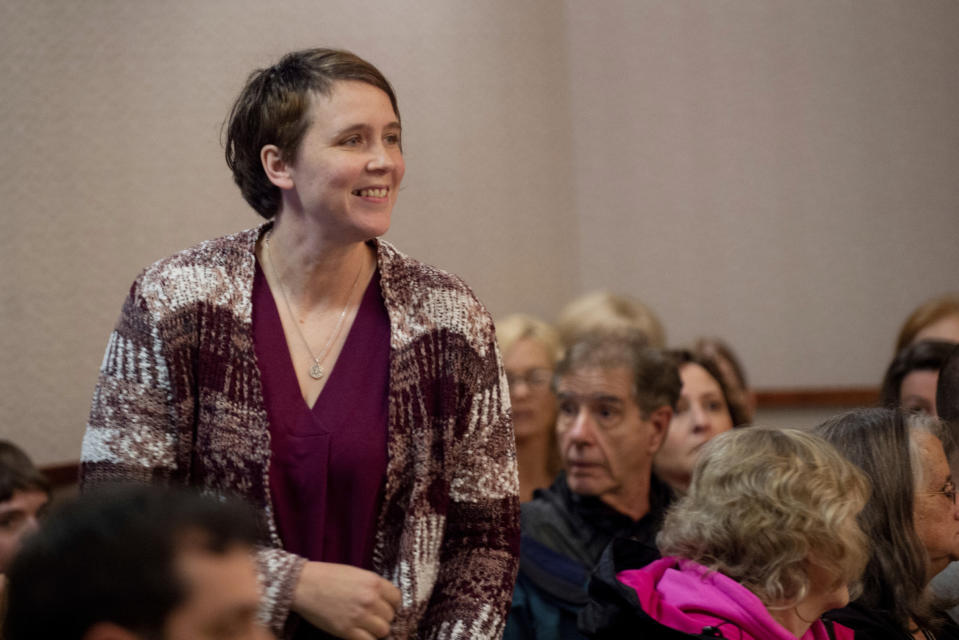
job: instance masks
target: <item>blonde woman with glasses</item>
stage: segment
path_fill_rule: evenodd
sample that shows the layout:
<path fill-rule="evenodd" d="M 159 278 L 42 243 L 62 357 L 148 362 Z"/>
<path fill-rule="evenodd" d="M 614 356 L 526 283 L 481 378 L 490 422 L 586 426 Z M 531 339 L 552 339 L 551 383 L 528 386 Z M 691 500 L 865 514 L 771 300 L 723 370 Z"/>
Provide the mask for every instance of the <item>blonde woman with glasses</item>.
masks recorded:
<path fill-rule="evenodd" d="M 497 323 L 496 329 L 509 387 L 520 480 L 520 501 L 531 501 L 534 489 L 550 486 L 560 467 L 559 454 L 556 439 L 556 425 L 557 411 L 556 398 L 551 388 L 553 371 L 562 351 L 558 334 L 550 325 L 534 317 L 523 314 L 512 314 Z"/>

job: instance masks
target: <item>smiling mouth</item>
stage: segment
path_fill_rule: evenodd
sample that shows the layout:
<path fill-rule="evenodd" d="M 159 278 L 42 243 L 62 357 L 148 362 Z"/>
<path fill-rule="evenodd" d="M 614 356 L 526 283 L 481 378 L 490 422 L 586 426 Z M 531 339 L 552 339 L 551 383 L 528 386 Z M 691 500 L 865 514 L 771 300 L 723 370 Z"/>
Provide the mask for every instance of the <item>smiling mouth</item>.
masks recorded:
<path fill-rule="evenodd" d="M 382 198 L 387 196 L 390 190 L 384 186 L 379 188 L 367 188 L 355 190 L 352 193 L 357 196 L 366 197 Z"/>

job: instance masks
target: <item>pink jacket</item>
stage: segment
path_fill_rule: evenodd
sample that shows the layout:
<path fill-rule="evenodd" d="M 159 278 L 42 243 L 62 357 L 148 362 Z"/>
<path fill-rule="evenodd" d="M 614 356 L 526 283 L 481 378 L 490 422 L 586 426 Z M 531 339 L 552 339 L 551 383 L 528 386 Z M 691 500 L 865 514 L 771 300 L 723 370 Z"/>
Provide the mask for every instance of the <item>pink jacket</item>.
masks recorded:
<path fill-rule="evenodd" d="M 634 589 L 644 611 L 663 625 L 686 633 L 699 634 L 707 627 L 714 627 L 728 640 L 797 640 L 794 635 L 774 620 L 757 596 L 734 580 L 692 561 L 668 556 L 641 569 L 622 571 L 616 576 L 622 583 Z M 800 640 L 828 640 L 829 636 L 823 622 L 817 620 Z M 849 629 L 835 624 L 835 640 L 852 640 L 855 634 Z"/>

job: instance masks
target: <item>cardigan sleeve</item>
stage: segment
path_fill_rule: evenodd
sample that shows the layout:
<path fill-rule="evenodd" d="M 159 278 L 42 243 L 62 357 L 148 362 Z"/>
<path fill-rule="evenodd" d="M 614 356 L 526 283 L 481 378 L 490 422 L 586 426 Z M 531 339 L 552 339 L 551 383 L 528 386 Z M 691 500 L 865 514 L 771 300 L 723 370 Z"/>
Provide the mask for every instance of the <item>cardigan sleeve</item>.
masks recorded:
<path fill-rule="evenodd" d="M 101 366 L 82 447 L 80 480 L 81 490 L 109 482 L 169 482 L 184 472 L 178 468 L 177 445 L 181 433 L 191 428 L 178 417 L 164 340 L 154 314 L 143 294 L 139 278 L 131 288 L 116 326 L 110 337 Z"/>
<path fill-rule="evenodd" d="M 116 326 L 109 339 L 100 371 L 82 447 L 80 485 L 82 491 L 113 482 L 132 482 L 187 485 L 196 484 L 190 473 L 194 434 L 196 429 L 195 341 L 189 313 L 173 313 L 141 275 L 131 288 Z M 260 618 L 278 633 L 287 620 L 296 582 L 306 560 L 282 549 L 275 545 L 257 549 L 257 565 L 263 593 Z M 232 491 L 242 496 L 242 487 L 235 487 Z M 217 491 L 218 487 L 204 487 L 199 488 Z"/>
<path fill-rule="evenodd" d="M 509 610 L 518 564 L 519 538 L 519 505 L 515 442 L 510 414 L 508 389 L 490 318 L 484 309 L 482 313 L 480 351 L 455 359 L 460 369 L 456 374 L 461 390 L 457 419 L 451 435 L 454 442 L 448 511 L 437 579 L 421 629 L 421 638 L 498 639 L 502 637 L 506 616 Z"/>

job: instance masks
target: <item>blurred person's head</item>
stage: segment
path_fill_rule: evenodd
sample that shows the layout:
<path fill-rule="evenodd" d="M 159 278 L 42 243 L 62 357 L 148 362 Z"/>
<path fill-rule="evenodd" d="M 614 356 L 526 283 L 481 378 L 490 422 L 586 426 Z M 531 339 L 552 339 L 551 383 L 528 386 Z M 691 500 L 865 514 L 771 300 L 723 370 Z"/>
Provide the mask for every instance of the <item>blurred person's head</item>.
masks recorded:
<path fill-rule="evenodd" d="M 955 344 L 937 340 L 920 340 L 907 346 L 895 356 L 885 373 L 880 392 L 880 406 L 889 407 L 900 407 L 908 411 L 916 411 L 937 416 L 936 391 L 939 372 Z"/>
<path fill-rule="evenodd" d="M 754 392 L 750 389 L 746 372 L 739 358 L 727 342 L 717 337 L 700 337 L 694 341 L 691 350 L 697 356 L 713 360 L 718 367 L 727 390 L 727 395 L 730 403 L 742 418 L 741 424 L 752 422 L 756 407 L 756 397 Z"/>
<path fill-rule="evenodd" d="M 714 361 L 697 355 L 687 350 L 674 350 L 667 353 L 677 362 L 682 383 L 682 389 L 663 445 L 654 458 L 653 469 L 658 477 L 680 492 L 685 491 L 688 485 L 697 459 L 704 444 L 717 435 L 747 422 L 740 406 L 732 403 L 722 375 Z"/>
<path fill-rule="evenodd" d="M 804 620 L 814 619 L 829 609 L 846 606 L 851 591 L 855 592 L 868 558 L 868 542 L 856 519 L 869 497 L 869 483 L 865 475 L 824 440 L 807 432 L 756 427 L 719 434 L 704 447 L 687 494 L 670 510 L 657 540 L 661 553 L 690 559 L 734 579 L 754 593 L 771 612 L 794 607 L 804 600 L 811 608 Z"/>
<path fill-rule="evenodd" d="M 838 448 L 842 454 L 866 473 L 872 484 L 872 494 L 860 517 L 862 528 L 871 542 L 872 552 L 863 579 L 863 592 L 859 599 L 866 608 L 886 610 L 904 632 L 917 624 L 922 628 L 936 627 L 926 587 L 933 576 L 944 568 L 959 553 L 959 514 L 940 423 L 935 417 L 888 408 L 872 408 L 852 411 L 835 417 L 818 426 L 815 430 Z"/>
<path fill-rule="evenodd" d="M 604 291 L 596 291 L 583 295 L 566 305 L 560 313 L 557 323 L 557 328 L 564 346 L 569 346 L 585 335 L 595 331 L 633 329 L 643 336 L 647 345 L 653 347 L 664 348 L 666 343 L 665 329 L 654 311 L 637 299 Z"/>
<path fill-rule="evenodd" d="M 509 385 L 514 429 L 518 441 L 528 436 L 540 436 L 553 433 L 555 429 L 556 409 L 555 397 L 550 388 L 553 372 L 562 352 L 558 334 L 550 325 L 534 317 L 523 314 L 513 314 L 496 323 L 496 332 Z"/>
<path fill-rule="evenodd" d="M 959 293 L 951 293 L 942 295 L 927 301 L 915 309 L 904 322 L 897 337 L 895 352 L 898 353 L 911 344 L 920 340 L 941 340 L 955 343 L 959 343 Z"/>
<path fill-rule="evenodd" d="M 555 373 L 554 380 L 559 409 L 557 432 L 568 484 L 573 493 L 597 497 L 619 511 L 638 519 L 647 510 L 652 459 L 662 444 L 680 393 L 681 383 L 675 362 L 660 350 L 647 347 L 645 336 L 635 329 L 616 331 L 599 331 L 587 334 L 568 348 Z"/>
<path fill-rule="evenodd" d="M 257 622 L 260 592 L 252 550 L 259 537 L 255 517 L 244 505 L 182 490 L 143 486 L 116 486 L 86 494 L 55 511 L 36 534 L 29 538 L 12 564 L 8 575 L 7 608 L 3 637 L 7 640 L 54 638 L 61 640 L 220 640 L 233 639 L 258 640 L 271 637 Z"/>
<path fill-rule="evenodd" d="M 37 529 L 39 520 L 50 500 L 50 486 L 48 481 L 21 449 L 9 441 L 0 440 L 0 575 L 5 572 L 25 537 Z"/>

